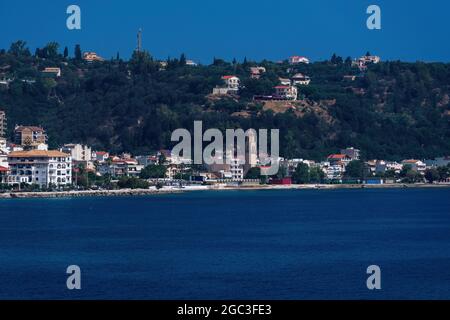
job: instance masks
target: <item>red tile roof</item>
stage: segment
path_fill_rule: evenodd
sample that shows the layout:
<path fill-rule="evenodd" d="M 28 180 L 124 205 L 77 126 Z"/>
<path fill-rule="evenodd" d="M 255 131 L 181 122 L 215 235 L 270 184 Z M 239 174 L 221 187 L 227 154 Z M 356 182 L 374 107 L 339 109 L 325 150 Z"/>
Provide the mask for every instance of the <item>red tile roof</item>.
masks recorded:
<path fill-rule="evenodd" d="M 38 157 L 42 158 L 59 157 L 71 157 L 68 154 L 53 150 L 48 150 L 50 151 L 44 150 L 33 150 L 29 151 L 17 151 L 9 153 L 8 158 L 19 158 Z"/>
<path fill-rule="evenodd" d="M 345 158 L 349 156 L 342 154 L 331 154 L 333 155 L 329 155 L 328 158 L 329 159 L 333 159 L 340 160 Z"/>
<path fill-rule="evenodd" d="M 231 75 L 225 75 L 227 76 L 223 76 L 222 79 L 224 79 L 224 80 L 236 77 L 237 76 Z"/>

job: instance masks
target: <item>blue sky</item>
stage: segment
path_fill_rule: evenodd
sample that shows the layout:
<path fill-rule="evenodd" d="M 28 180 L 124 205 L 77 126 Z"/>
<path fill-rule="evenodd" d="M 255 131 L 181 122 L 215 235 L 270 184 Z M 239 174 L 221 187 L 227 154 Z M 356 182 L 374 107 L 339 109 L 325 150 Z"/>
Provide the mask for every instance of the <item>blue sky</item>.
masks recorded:
<path fill-rule="evenodd" d="M 295 54 L 308 56 L 313 60 L 327 59 L 335 52 L 340 55 L 356 57 L 368 51 L 381 56 L 384 60 L 427 61 L 450 61 L 450 21 L 450 0 L 370 0 L 286 0 L 282 1 L 268 0 L 229 0 L 225 1 L 203 0 L 182 1 L 178 0 L 151 1 L 131 0 L 123 1 L 83 0 L 57 1 L 0 1 L 0 48 L 8 48 L 10 43 L 18 39 L 26 40 L 32 50 L 50 41 L 58 41 L 62 47 L 67 45 L 72 55 L 75 43 L 80 43 L 83 51 L 95 51 L 106 58 L 113 57 L 119 51 L 122 57 L 129 57 L 136 45 L 136 31 L 143 27 L 144 48 L 158 58 L 177 57 L 183 52 L 190 58 L 203 63 L 210 63 L 214 56 L 230 60 L 234 58 L 241 60 L 245 57 L 257 60 L 263 59 L 278 60 Z M 66 27 L 66 7 L 71 4 L 80 5 L 82 13 L 82 31 L 69 31 Z M 366 8 L 372 4 L 380 5 L 382 12 L 382 30 L 368 30 L 366 26 Z"/>

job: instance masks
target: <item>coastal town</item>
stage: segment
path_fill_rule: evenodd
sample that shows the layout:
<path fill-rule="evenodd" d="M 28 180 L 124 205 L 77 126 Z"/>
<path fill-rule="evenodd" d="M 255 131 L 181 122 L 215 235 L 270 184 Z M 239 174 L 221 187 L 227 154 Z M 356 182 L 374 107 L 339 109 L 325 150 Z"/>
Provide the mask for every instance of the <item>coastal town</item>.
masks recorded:
<path fill-rule="evenodd" d="M 116 154 L 108 150 L 98 150 L 79 141 L 70 141 L 53 149 L 49 149 L 46 129 L 37 123 L 15 124 L 12 133 L 8 132 L 7 113 L 0 108 L 0 189 L 3 193 L 71 190 L 170 189 L 184 189 L 192 187 L 216 188 L 252 188 L 274 186 L 360 186 L 422 184 L 450 185 L 450 156 L 442 155 L 434 159 L 405 159 L 398 161 L 365 158 L 363 150 L 351 146 L 339 148 L 320 161 L 300 158 L 286 158 L 272 159 L 279 163 L 279 172 L 273 176 L 260 175 L 263 165 L 258 158 L 250 163 L 242 163 L 236 159 L 224 164 L 201 165 L 193 164 L 192 159 L 182 159 L 172 156 L 171 150 L 157 150 L 143 154 L 120 153 Z M 300 92 L 314 81 L 311 76 L 298 71 L 298 66 L 310 64 L 308 57 L 294 55 L 278 63 L 288 65 L 286 72 L 289 77 L 280 77 L 271 94 L 253 95 L 253 101 L 274 109 L 287 106 L 296 112 L 299 107 L 295 102 L 307 103 Z M 222 84 L 214 87 L 208 98 L 212 100 L 229 99 L 238 100 L 243 86 L 239 77 L 232 74 L 223 74 L 220 80 Z M 363 76 L 369 66 L 380 63 L 380 57 L 367 54 L 357 59 L 345 61 L 355 72 L 344 76 L 340 81 L 350 83 Z M 40 75 L 56 84 L 63 74 L 62 66 L 50 66 L 41 70 Z M 81 54 L 80 49 L 75 50 L 86 64 L 102 63 L 106 60 L 92 50 Z M 257 82 L 266 72 L 266 67 L 255 65 L 248 68 L 248 77 Z M 0 81 L 0 87 L 6 89 L 15 79 L 8 75 L 8 66 L 3 66 Z M 182 64 L 194 68 L 197 63 L 182 56 Z M 167 61 L 159 61 L 160 72 L 169 67 Z M 340 57 L 332 56 L 331 63 L 344 63 Z M 35 84 L 35 79 L 25 78 L 21 82 Z M 349 87 L 355 95 L 364 89 Z M 139 44 L 135 52 L 140 53 L 142 49 Z"/>
<path fill-rule="evenodd" d="M 194 165 L 191 159 L 182 159 L 173 157 L 170 150 L 160 150 L 144 155 L 134 155 L 127 153 L 113 154 L 105 150 L 94 150 L 89 146 L 77 143 L 64 144 L 59 149 L 49 150 L 47 142 L 48 138 L 45 129 L 39 126 L 16 125 L 12 142 L 5 138 L 7 117 L 4 111 L 0 111 L 0 185 L 2 192 L 77 190 L 159 189 L 180 189 L 192 186 L 214 188 L 229 188 L 268 186 L 315 185 L 386 185 L 423 183 L 450 184 L 450 156 L 424 160 L 408 159 L 399 162 L 377 159 L 361 160 L 361 150 L 351 147 L 342 149 L 319 162 L 306 159 L 293 159 L 279 158 L 280 168 L 276 176 L 269 177 L 261 176 L 258 158 L 254 165 L 243 164 L 236 160 L 228 164 Z"/>

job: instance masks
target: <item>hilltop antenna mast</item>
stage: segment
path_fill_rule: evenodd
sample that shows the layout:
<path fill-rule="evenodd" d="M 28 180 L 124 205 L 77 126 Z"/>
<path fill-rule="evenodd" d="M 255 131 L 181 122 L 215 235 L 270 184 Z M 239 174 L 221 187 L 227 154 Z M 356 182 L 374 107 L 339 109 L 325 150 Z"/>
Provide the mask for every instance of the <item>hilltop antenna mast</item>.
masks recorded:
<path fill-rule="evenodd" d="M 137 35 L 137 51 L 139 54 L 142 50 L 142 28 L 140 28 Z"/>

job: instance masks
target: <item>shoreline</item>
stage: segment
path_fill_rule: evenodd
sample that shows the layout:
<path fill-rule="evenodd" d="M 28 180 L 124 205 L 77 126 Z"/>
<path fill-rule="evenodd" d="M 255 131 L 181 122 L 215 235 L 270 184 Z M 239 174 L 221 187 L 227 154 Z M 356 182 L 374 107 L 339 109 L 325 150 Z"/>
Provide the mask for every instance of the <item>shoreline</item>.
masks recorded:
<path fill-rule="evenodd" d="M 39 198 L 65 198 L 88 197 L 107 197 L 130 196 L 147 196 L 152 195 L 175 194 L 197 191 L 245 191 L 268 190 L 328 190 L 351 189 L 406 189 L 429 188 L 450 188 L 450 183 L 445 184 L 392 184 L 372 185 L 350 184 L 346 185 L 338 184 L 319 184 L 297 185 L 270 185 L 248 186 L 225 186 L 221 185 L 211 186 L 190 186 L 183 188 L 168 187 L 157 190 L 156 188 L 146 189 L 131 189 L 109 190 L 94 190 L 72 191 L 34 192 L 10 192 L 0 193 L 0 199 L 16 199 Z"/>

